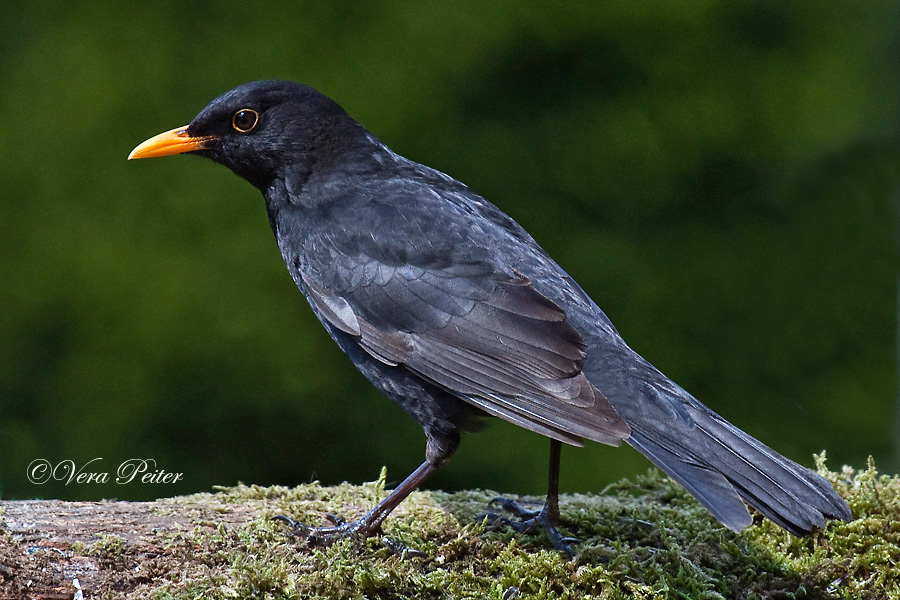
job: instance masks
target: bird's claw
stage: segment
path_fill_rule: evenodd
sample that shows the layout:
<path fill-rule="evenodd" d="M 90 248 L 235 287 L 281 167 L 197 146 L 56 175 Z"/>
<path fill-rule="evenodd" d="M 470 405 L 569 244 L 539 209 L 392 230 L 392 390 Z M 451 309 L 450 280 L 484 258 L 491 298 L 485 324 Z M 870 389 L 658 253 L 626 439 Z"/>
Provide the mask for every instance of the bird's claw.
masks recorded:
<path fill-rule="evenodd" d="M 574 558 L 574 552 L 569 544 L 579 541 L 578 538 L 562 535 L 558 528 L 557 519 L 551 516 L 549 509 L 546 505 L 539 511 L 526 509 L 517 502 L 503 497 L 498 497 L 491 501 L 488 505 L 498 505 L 504 510 L 514 515 L 516 520 L 489 513 L 482 516 L 488 526 L 493 527 L 507 526 L 521 534 L 530 534 L 539 529 L 544 530 L 553 545 L 557 550 L 566 554 L 570 560 Z"/>
<path fill-rule="evenodd" d="M 333 525 L 322 527 L 313 527 L 283 515 L 276 515 L 271 519 L 283 522 L 293 529 L 288 535 L 305 538 L 314 545 L 329 546 L 339 539 L 350 537 L 369 537 L 382 532 L 380 525 L 374 527 L 362 519 L 356 521 L 348 522 L 344 519 L 330 513 L 325 515 L 325 520 Z"/>
<path fill-rule="evenodd" d="M 532 519 L 538 516 L 541 511 L 527 509 L 514 500 L 503 497 L 497 497 L 490 501 L 489 506 L 498 506 L 503 510 L 512 514 L 519 519 L 522 520 Z"/>
<path fill-rule="evenodd" d="M 297 537 L 308 537 L 312 529 L 312 528 L 305 524 L 287 516 L 278 514 L 270 518 L 273 520 L 282 522 L 292 529 L 289 535 Z"/>
<path fill-rule="evenodd" d="M 405 545 L 387 536 L 382 536 L 381 540 L 383 545 L 402 559 L 423 558 L 421 559 L 428 558 L 428 554 L 420 550 Z"/>
<path fill-rule="evenodd" d="M 343 526 L 348 522 L 344 518 L 340 517 L 333 513 L 327 513 L 324 518 L 334 526 Z"/>
<path fill-rule="evenodd" d="M 277 515 L 272 517 L 273 520 L 283 522 L 291 528 L 290 536 L 305 538 L 310 544 L 318 546 L 329 546 L 340 539 L 353 537 L 360 538 L 370 537 L 377 534 L 381 534 L 381 543 L 392 552 L 404 559 L 413 558 L 428 558 L 427 554 L 417 549 L 406 546 L 399 542 L 384 535 L 380 525 L 373 527 L 363 519 L 350 522 L 332 513 L 325 514 L 325 520 L 333 524 L 332 526 L 320 527 L 312 527 L 284 515 Z"/>

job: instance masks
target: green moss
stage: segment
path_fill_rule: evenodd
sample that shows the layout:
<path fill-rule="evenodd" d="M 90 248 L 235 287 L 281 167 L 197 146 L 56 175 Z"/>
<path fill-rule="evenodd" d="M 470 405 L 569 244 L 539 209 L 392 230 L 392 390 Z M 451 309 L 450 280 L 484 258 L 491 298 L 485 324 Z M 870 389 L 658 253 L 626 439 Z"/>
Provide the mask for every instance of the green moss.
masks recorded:
<path fill-rule="evenodd" d="M 117 535 L 111 534 L 104 535 L 98 540 L 89 546 L 83 548 L 84 553 L 92 556 L 113 558 L 121 554 L 125 547 L 125 539 Z"/>
<path fill-rule="evenodd" d="M 900 478 L 879 475 L 872 464 L 862 471 L 828 472 L 821 457 L 818 468 L 849 502 L 857 519 L 850 523 L 834 522 L 810 538 L 794 538 L 761 517 L 741 535 L 723 529 L 684 491 L 656 471 L 609 487 L 602 495 L 564 495 L 561 508 L 564 528 L 580 539 L 575 561 L 566 560 L 549 547 L 545 536 L 521 536 L 509 530 L 485 531 L 480 518 L 494 492 L 416 492 L 385 522 L 388 536 L 428 553 L 428 558 L 401 559 L 378 540 L 344 540 L 328 548 L 309 547 L 304 540 L 289 537 L 285 527 L 270 517 L 283 513 L 316 525 L 328 511 L 350 517 L 361 514 L 384 495 L 384 472 L 379 481 L 356 487 L 348 484 L 326 488 L 310 483 L 296 488 L 241 486 L 171 500 L 199 508 L 194 528 L 158 540 L 178 565 L 130 593 L 159 600 L 195 598 L 340 599 L 411 598 L 623 599 L 628 598 L 900 598 Z M 259 517 L 233 528 L 215 519 L 225 509 L 251 506 Z M 101 540 L 93 550 L 108 554 L 121 549 L 113 540 Z"/>

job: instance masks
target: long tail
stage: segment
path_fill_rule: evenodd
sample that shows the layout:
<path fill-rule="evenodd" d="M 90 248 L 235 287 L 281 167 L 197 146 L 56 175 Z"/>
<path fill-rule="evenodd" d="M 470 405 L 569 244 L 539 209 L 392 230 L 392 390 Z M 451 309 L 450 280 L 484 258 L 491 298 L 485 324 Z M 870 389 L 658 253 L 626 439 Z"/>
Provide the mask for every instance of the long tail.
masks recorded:
<path fill-rule="evenodd" d="M 826 519 L 851 520 L 852 516 L 848 505 L 834 490 L 829 482 L 814 472 L 786 458 L 737 428 L 695 400 L 683 406 L 691 421 L 679 423 L 677 427 L 660 427 L 658 423 L 651 427 L 642 427 L 642 423 L 631 423 L 632 435 L 626 441 L 688 490 L 724 525 L 738 532 L 753 521 L 744 503 L 745 502 L 794 535 L 805 535 L 825 525 Z"/>
<path fill-rule="evenodd" d="M 702 404 L 635 353 L 619 373 L 627 372 L 627 378 L 596 383 L 631 428 L 633 433 L 625 441 L 639 451 L 693 495 L 724 525 L 734 531 L 740 531 L 753 521 L 744 503 L 748 504 L 794 535 L 805 535 L 824 525 L 827 519 L 852 520 L 852 514 L 848 505 L 834 490 L 828 481 L 814 472 L 781 455 L 731 424 Z M 624 357 L 620 350 L 616 357 L 620 362 Z"/>

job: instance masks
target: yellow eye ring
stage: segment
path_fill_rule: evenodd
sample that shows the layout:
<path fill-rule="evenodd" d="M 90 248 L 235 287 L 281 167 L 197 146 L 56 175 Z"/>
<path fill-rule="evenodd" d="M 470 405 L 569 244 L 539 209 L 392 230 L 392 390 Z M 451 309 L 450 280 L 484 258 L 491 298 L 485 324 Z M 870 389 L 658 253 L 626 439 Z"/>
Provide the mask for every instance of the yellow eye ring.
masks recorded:
<path fill-rule="evenodd" d="M 235 113 L 232 119 L 232 125 L 235 130 L 242 133 L 247 133 L 254 129 L 258 123 L 259 119 L 259 115 L 254 109 L 244 108 Z"/>

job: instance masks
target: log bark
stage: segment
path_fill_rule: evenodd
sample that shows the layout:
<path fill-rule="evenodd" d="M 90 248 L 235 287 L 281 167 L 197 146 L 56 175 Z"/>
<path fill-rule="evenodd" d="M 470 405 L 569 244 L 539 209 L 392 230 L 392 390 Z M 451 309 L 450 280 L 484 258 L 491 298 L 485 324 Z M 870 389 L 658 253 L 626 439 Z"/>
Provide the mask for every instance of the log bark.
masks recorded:
<path fill-rule="evenodd" d="M 73 599 L 78 591 L 74 580 L 78 579 L 86 599 L 107 589 L 125 593 L 148 580 L 154 561 L 164 560 L 165 551 L 158 541 L 166 536 L 205 523 L 210 527 L 231 527 L 245 523 L 257 516 L 254 508 L 238 505 L 224 505 L 202 496 L 185 499 L 138 502 L 115 501 L 79 502 L 48 500 L 0 501 L 0 600 L 24 599 L 47 600 Z M 104 546 L 128 546 L 128 553 L 104 553 Z"/>

